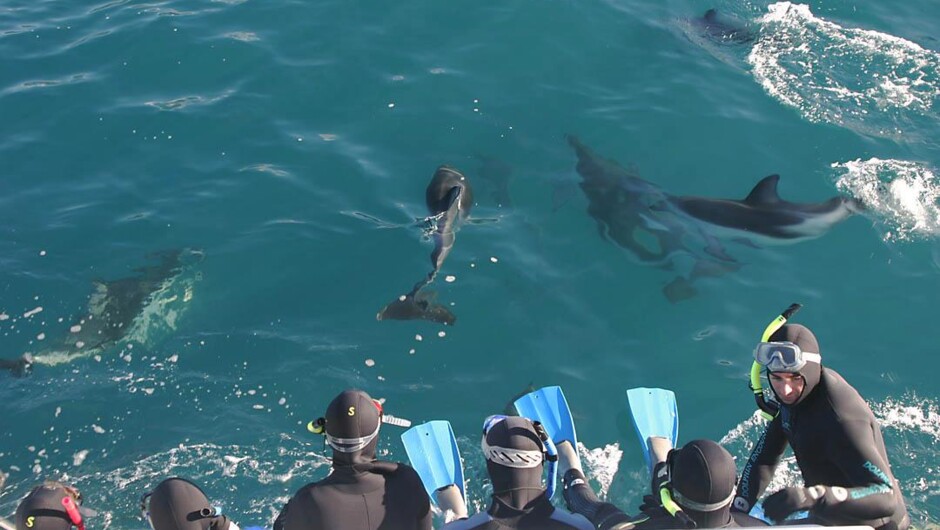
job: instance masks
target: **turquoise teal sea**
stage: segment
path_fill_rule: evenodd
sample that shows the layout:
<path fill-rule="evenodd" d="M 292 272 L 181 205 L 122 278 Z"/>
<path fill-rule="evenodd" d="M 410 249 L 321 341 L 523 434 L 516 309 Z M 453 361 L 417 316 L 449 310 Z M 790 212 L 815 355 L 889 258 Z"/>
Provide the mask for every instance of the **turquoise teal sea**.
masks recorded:
<path fill-rule="evenodd" d="M 459 438 L 475 508 L 488 499 L 478 437 L 483 419 L 530 386 L 562 385 L 572 406 L 589 469 L 608 498 L 630 511 L 648 482 L 627 415 L 626 388 L 657 385 L 677 391 L 681 439 L 724 438 L 741 464 L 759 431 L 746 381 L 753 347 L 768 321 L 793 301 L 806 305 L 796 318 L 817 332 L 825 362 L 856 385 L 883 423 L 891 461 L 918 527 L 940 520 L 940 350 L 935 333 L 940 281 L 940 5 L 932 1 L 820 0 L 799 4 L 730 0 L 519 0 L 514 2 L 277 0 L 5 0 L 0 12 L 0 359 L 32 352 L 37 362 L 27 378 L 0 373 L 0 471 L 10 475 L 0 493 L 0 517 L 11 517 L 20 498 L 43 477 L 68 477 L 99 512 L 91 528 L 141 529 L 136 500 L 161 479 L 174 474 L 193 478 L 240 525 L 267 524 L 293 492 L 329 471 L 323 442 L 303 429 L 341 389 L 355 385 L 384 400 L 386 412 L 415 421 L 450 419 Z M 637 249 L 657 245 L 657 208 L 645 211 L 646 228 L 625 231 L 626 245 L 597 229 L 565 135 L 575 135 L 591 149 L 671 194 L 742 199 L 763 176 L 780 174 L 780 196 L 799 203 L 820 202 L 839 194 L 860 199 L 868 208 L 813 239 L 776 245 L 723 238 L 717 250 L 731 259 L 707 261 L 703 237 L 691 228 L 670 260 L 643 260 Z M 432 289 L 458 319 L 452 327 L 425 321 L 377 321 L 376 313 L 428 273 L 431 242 L 422 237 L 425 185 L 441 163 L 459 168 L 474 186 L 476 203 Z M 385 426 L 380 446 L 384 458 L 406 460 L 396 427 Z M 117 321 L 88 318 L 110 296 L 127 312 Z M 700 22 L 709 7 L 738 35 Z M 734 265 L 685 281 L 699 263 Z M 791 461 L 777 485 L 799 481 Z M 179 268 L 160 262 L 180 255 Z"/>

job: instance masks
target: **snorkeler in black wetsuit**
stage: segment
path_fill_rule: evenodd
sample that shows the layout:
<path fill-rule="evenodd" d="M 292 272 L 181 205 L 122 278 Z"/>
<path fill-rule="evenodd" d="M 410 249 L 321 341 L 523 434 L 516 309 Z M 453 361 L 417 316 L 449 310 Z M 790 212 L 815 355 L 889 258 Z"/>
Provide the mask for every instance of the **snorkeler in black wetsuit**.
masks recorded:
<path fill-rule="evenodd" d="M 631 517 L 612 504 L 600 501 L 591 489 L 581 469 L 577 453 L 559 444 L 559 455 L 563 468 L 569 468 L 564 475 L 565 499 L 569 509 L 588 518 L 598 530 L 652 530 L 686 528 L 731 528 L 765 526 L 764 522 L 742 513 L 733 513 L 730 508 L 735 491 L 736 469 L 733 457 L 721 445 L 709 440 L 693 440 L 681 448 L 669 450 L 672 441 L 662 438 L 651 438 L 651 447 L 664 442 L 663 453 L 668 452 L 665 457 L 655 456 L 658 461 L 653 471 L 652 496 L 645 497 L 639 514 Z M 664 487 L 668 488 L 673 499 L 681 510 L 681 517 L 672 515 L 662 505 L 659 491 Z"/>
<path fill-rule="evenodd" d="M 585 518 L 554 507 L 542 482 L 543 468 L 548 457 L 547 436 L 544 429 L 524 417 L 508 417 L 499 415 L 488 418 L 484 426 L 483 446 L 487 469 L 493 488 L 492 501 L 488 509 L 473 516 L 448 523 L 440 530 L 592 530 L 592 526 Z M 466 515 L 466 507 L 459 495 L 450 499 L 458 499 L 457 506 L 442 504 L 442 493 L 447 489 L 437 492 L 438 502 L 443 509 Z M 555 480 L 554 475 L 550 473 L 550 480 Z"/>
<path fill-rule="evenodd" d="M 360 530 L 426 530 L 432 529 L 432 515 L 428 496 L 417 473 L 408 465 L 376 460 L 375 454 L 381 420 L 381 406 L 363 391 L 347 390 L 335 398 L 328 407 L 325 417 L 310 424 L 307 428 L 317 433 L 325 429 L 326 440 L 333 450 L 332 472 L 327 478 L 301 488 L 284 507 L 274 523 L 274 530 L 325 530 L 329 529 Z"/>
<path fill-rule="evenodd" d="M 141 515 L 149 523 L 151 530 L 240 530 L 238 525 L 223 515 L 217 513 L 202 490 L 194 483 L 186 479 L 174 477 L 163 481 L 155 488 L 141 498 Z"/>
<path fill-rule="evenodd" d="M 53 481 L 47 481 L 41 485 L 34 488 L 18 505 L 15 515 L 15 530 L 70 530 L 73 526 L 80 530 L 85 530 L 84 517 L 94 515 L 94 511 L 82 507 L 82 496 L 75 487 L 61 482 Z"/>
<path fill-rule="evenodd" d="M 780 328 L 754 350 L 756 361 L 766 370 L 779 406 L 779 412 L 767 426 L 744 468 L 733 508 L 747 512 L 766 488 L 787 445 L 792 447 L 806 487 L 787 487 L 769 496 L 764 502 L 764 513 L 775 521 L 781 521 L 795 512 L 809 511 L 808 522 L 826 525 L 867 525 L 879 530 L 906 530 L 910 524 L 905 502 L 889 465 L 880 427 L 866 402 L 838 373 L 822 366 L 816 336 L 805 326 L 790 324 Z"/>

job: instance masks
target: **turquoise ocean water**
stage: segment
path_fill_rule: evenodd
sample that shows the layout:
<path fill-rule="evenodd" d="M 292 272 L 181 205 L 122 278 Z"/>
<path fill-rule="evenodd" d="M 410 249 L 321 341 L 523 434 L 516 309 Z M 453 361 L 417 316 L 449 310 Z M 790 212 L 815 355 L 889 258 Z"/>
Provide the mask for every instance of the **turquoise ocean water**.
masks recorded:
<path fill-rule="evenodd" d="M 940 421 L 935 305 L 940 299 L 940 41 L 940 8 L 935 2 L 821 1 L 799 4 L 720 0 L 642 0 L 478 2 L 233 0 L 76 2 L 7 0 L 0 8 L 0 358 L 33 352 L 38 362 L 29 378 L 0 374 L 0 471 L 10 475 L 0 494 L 0 516 L 12 516 L 19 498 L 44 477 L 69 477 L 99 511 L 94 528 L 139 529 L 138 496 L 170 474 L 192 477 L 241 525 L 268 523 L 291 493 L 329 470 L 322 443 L 303 429 L 341 388 L 357 386 L 384 400 L 387 412 L 416 421 L 450 419 L 461 442 L 474 507 L 486 504 L 485 471 L 478 446 L 481 421 L 529 386 L 561 385 L 569 398 L 590 468 L 609 498 L 630 511 L 648 482 L 627 415 L 625 388 L 667 386 L 679 395 L 681 439 L 723 438 L 741 463 L 759 432 L 746 382 L 751 350 L 768 320 L 793 301 L 806 304 L 797 320 L 815 329 L 826 361 L 859 389 L 883 423 L 892 464 L 919 526 L 940 519 Z M 673 194 L 743 198 L 761 177 L 779 172 L 781 197 L 796 202 L 818 202 L 840 193 L 862 199 L 870 208 L 816 239 L 777 247 L 723 242 L 740 270 L 695 281 L 696 294 L 673 304 L 662 291 L 693 259 L 683 254 L 671 271 L 649 264 L 600 235 L 582 191 L 566 133 Z M 376 312 L 428 272 L 431 245 L 413 221 L 426 217 L 423 190 L 438 164 L 460 168 L 475 187 L 476 204 L 432 290 L 457 316 L 456 325 L 376 320 Z M 186 248 L 182 270 L 148 285 L 152 294 L 117 342 L 86 345 L 72 358 L 60 351 L 97 324 L 86 317 L 105 289 L 131 297 L 142 267 L 158 268 L 152 253 Z M 755 34 L 752 42 L 728 43 L 693 21 L 712 7 Z M 385 426 L 380 447 L 385 458 L 405 460 L 396 427 Z M 791 462 L 778 485 L 798 482 Z"/>

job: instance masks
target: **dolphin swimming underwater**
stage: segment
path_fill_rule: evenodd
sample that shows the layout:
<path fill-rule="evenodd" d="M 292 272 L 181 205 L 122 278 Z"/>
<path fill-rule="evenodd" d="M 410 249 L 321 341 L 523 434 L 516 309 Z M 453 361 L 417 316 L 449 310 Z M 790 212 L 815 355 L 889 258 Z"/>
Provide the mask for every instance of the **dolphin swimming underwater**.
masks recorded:
<path fill-rule="evenodd" d="M 193 295 L 194 276 L 182 274 L 203 258 L 201 250 L 177 249 L 152 254 L 158 263 L 134 269 L 131 276 L 107 281 L 96 281 L 83 315 L 75 322 L 57 345 L 34 354 L 25 354 L 18 359 L 0 360 L 0 369 L 6 369 L 17 375 L 25 374 L 35 364 L 55 365 L 69 362 L 76 358 L 92 356 L 123 341 L 147 342 L 154 334 L 174 331 L 179 317 L 185 310 Z"/>
<path fill-rule="evenodd" d="M 731 241 L 754 247 L 771 244 L 789 244 L 822 236 L 835 225 L 865 208 L 857 199 L 839 196 L 820 203 L 797 203 L 781 200 L 777 191 L 779 175 L 764 177 L 742 200 L 670 195 L 652 183 L 625 169 L 614 161 L 601 158 L 574 136 L 568 136 L 568 142 L 573 147 L 578 158 L 576 169 L 582 179 L 580 185 L 588 200 L 588 212 L 597 222 L 601 236 L 628 250 L 644 264 L 670 270 L 676 268 L 677 260 L 684 257 L 692 260 L 693 266 L 687 277 L 680 275 L 663 289 L 668 299 L 675 302 L 695 295 L 691 282 L 704 277 L 716 277 L 738 270 L 742 265 L 727 253 L 720 242 Z"/>
<path fill-rule="evenodd" d="M 724 16 L 719 17 L 718 12 L 714 9 L 708 9 L 703 16 L 690 19 L 691 25 L 701 33 L 711 39 L 722 43 L 733 44 L 745 44 L 755 41 L 757 37 L 756 33 L 747 28 L 746 26 L 735 20 Z"/>
<path fill-rule="evenodd" d="M 437 169 L 426 189 L 426 205 L 430 215 L 427 219 L 427 234 L 434 240 L 434 248 L 430 256 L 432 270 L 407 293 L 386 305 L 376 316 L 377 320 L 403 320 L 422 319 L 450 325 L 456 322 L 456 318 L 450 310 L 434 301 L 434 297 L 421 292 L 427 285 L 433 282 L 454 245 L 456 229 L 459 223 L 467 218 L 473 205 L 473 191 L 467 178 L 455 168 L 444 165 Z"/>

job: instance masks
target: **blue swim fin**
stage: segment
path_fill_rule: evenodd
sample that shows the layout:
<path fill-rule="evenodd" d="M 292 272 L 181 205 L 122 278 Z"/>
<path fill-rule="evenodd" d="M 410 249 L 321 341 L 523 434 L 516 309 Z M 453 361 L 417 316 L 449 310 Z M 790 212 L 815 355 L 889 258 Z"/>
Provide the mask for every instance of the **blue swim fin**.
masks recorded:
<path fill-rule="evenodd" d="M 643 455 L 648 468 L 652 474 L 652 463 L 647 439 L 654 436 L 666 438 L 671 440 L 674 448 L 677 444 L 678 436 L 678 415 L 675 394 L 669 390 L 654 388 L 634 388 L 627 390 L 627 395 L 633 422 L 643 450 Z"/>
<path fill-rule="evenodd" d="M 514 403 L 519 415 L 540 422 L 545 429 L 547 434 L 556 445 L 562 441 L 569 441 L 577 451 L 577 440 L 575 428 L 565 396 L 559 386 L 551 386 L 542 388 L 524 395 L 517 399 Z"/>
<path fill-rule="evenodd" d="M 441 488 L 454 484 L 458 487 L 466 505 L 466 498 L 463 469 L 455 436 L 449 422 L 444 420 L 436 420 L 415 426 L 403 433 L 401 437 L 412 466 L 417 471 L 430 498 L 436 502 L 435 492 Z"/>
<path fill-rule="evenodd" d="M 577 440 L 575 428 L 566 399 L 560 387 L 556 386 L 542 388 L 524 395 L 517 399 L 513 404 L 520 416 L 539 422 L 543 427 L 549 439 L 546 448 L 549 458 L 547 468 L 548 474 L 546 488 L 548 497 L 551 499 L 555 493 L 557 481 L 557 450 L 555 446 L 563 441 L 569 441 L 577 453 Z"/>

